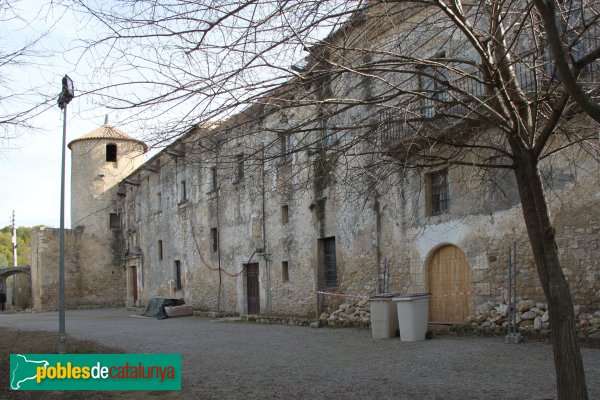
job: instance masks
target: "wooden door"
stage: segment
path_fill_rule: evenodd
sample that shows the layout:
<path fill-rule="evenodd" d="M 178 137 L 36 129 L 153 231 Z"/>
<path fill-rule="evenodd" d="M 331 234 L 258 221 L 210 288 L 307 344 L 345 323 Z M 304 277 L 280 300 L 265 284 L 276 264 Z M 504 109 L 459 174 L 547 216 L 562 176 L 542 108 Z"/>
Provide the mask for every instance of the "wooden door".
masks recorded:
<path fill-rule="evenodd" d="M 470 269 L 465 255 L 457 246 L 447 245 L 436 250 L 429 261 L 428 272 L 428 284 L 431 295 L 429 309 L 429 321 L 433 323 L 450 324 L 463 324 L 470 312 L 470 293 L 471 288 Z"/>
<path fill-rule="evenodd" d="M 260 305 L 259 282 L 259 263 L 246 264 L 247 284 L 247 292 L 248 314 L 251 315 L 258 315 L 260 312 Z"/>
<path fill-rule="evenodd" d="M 137 304 L 138 296 L 138 292 L 137 267 L 132 265 L 131 270 L 131 285 L 132 291 L 133 305 L 136 306 Z"/>

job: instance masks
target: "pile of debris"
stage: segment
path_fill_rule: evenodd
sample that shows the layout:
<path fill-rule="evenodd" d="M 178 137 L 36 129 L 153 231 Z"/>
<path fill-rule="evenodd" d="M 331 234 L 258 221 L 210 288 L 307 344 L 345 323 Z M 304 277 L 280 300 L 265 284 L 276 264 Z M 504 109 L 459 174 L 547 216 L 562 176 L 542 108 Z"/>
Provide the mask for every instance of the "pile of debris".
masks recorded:
<path fill-rule="evenodd" d="M 354 327 L 369 328 L 371 315 L 369 302 L 366 300 L 357 300 L 350 303 L 344 303 L 339 306 L 338 309 L 330 313 L 325 312 L 319 317 L 322 324 L 332 327 Z"/>

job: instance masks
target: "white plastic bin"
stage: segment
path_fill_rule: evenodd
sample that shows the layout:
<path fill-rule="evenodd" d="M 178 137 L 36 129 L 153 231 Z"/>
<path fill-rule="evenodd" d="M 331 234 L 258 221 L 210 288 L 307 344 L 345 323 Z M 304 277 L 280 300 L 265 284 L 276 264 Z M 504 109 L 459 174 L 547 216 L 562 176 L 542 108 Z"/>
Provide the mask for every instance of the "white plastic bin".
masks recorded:
<path fill-rule="evenodd" d="M 396 337 L 396 331 L 398 328 L 398 317 L 397 308 L 392 299 L 399 294 L 389 293 L 376 295 L 369 298 L 371 314 L 371 322 L 372 338 L 382 338 L 387 339 Z"/>
<path fill-rule="evenodd" d="M 407 341 L 424 340 L 428 329 L 428 310 L 430 294 L 423 293 L 396 297 L 392 299 L 396 306 L 401 341 Z"/>

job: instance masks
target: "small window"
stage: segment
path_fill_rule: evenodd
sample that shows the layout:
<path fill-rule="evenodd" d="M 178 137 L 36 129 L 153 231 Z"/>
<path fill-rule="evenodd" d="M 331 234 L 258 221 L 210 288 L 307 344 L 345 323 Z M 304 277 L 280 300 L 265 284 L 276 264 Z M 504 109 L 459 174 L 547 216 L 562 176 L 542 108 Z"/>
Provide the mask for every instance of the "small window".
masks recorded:
<path fill-rule="evenodd" d="M 180 260 L 175 260 L 175 290 L 177 291 L 181 291 L 182 289 L 182 280 L 181 265 Z"/>
<path fill-rule="evenodd" d="M 286 134 L 282 134 L 280 138 L 281 150 L 281 161 L 283 162 L 287 162 L 291 161 L 292 156 L 291 151 L 291 134 L 287 133 Z"/>
<path fill-rule="evenodd" d="M 211 228 L 211 245 L 213 253 L 218 251 L 218 233 L 217 228 Z"/>
<path fill-rule="evenodd" d="M 212 191 L 216 191 L 218 186 L 217 177 L 217 168 L 218 167 L 214 166 L 210 168 L 210 190 Z"/>
<path fill-rule="evenodd" d="M 242 154 L 238 154 L 240 155 L 236 155 L 235 166 L 235 172 L 234 181 L 235 183 L 240 182 L 243 180 L 244 176 L 244 155 Z"/>
<path fill-rule="evenodd" d="M 158 240 L 158 258 L 159 260 L 163 260 L 163 242 L 162 240 Z"/>
<path fill-rule="evenodd" d="M 337 277 L 336 249 L 335 237 L 323 239 L 322 245 L 323 253 L 323 275 L 324 279 L 325 287 L 330 288 L 334 288 L 338 286 Z"/>
<path fill-rule="evenodd" d="M 116 162 L 117 160 L 117 145 L 115 144 L 107 144 L 106 147 L 106 161 L 109 162 Z"/>
<path fill-rule="evenodd" d="M 337 135 L 332 122 L 329 117 L 324 117 L 321 122 L 322 124 L 322 135 L 321 146 L 326 149 L 334 148 L 337 143 Z"/>
<path fill-rule="evenodd" d="M 282 281 L 284 282 L 288 282 L 289 280 L 289 272 L 288 261 L 282 261 Z"/>
<path fill-rule="evenodd" d="M 287 205 L 282 205 L 281 210 L 281 223 L 284 224 L 288 224 L 289 222 L 289 206 Z"/>
<path fill-rule="evenodd" d="M 440 215 L 449 211 L 450 205 L 448 174 L 448 169 L 437 171 L 429 174 L 428 179 L 429 215 L 433 216 Z"/>
<path fill-rule="evenodd" d="M 162 209 L 162 196 L 161 192 L 158 192 L 156 196 L 156 209 L 157 211 L 161 211 Z"/>
<path fill-rule="evenodd" d="M 187 193 L 186 180 L 181 180 L 180 183 L 179 191 L 180 191 L 179 195 L 180 203 L 187 201 Z"/>
<path fill-rule="evenodd" d="M 110 220 L 109 225 L 110 223 L 110 229 L 121 229 L 121 223 L 120 214 L 118 213 L 110 213 L 109 220 Z"/>

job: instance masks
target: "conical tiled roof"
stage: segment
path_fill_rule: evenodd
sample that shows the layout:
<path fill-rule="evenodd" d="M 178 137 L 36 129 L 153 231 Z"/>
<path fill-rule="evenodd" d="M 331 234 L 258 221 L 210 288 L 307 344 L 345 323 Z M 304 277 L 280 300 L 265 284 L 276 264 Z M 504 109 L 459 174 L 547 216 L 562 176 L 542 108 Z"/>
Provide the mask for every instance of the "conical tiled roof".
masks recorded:
<path fill-rule="evenodd" d="M 143 142 L 132 137 L 126 134 L 119 129 L 114 127 L 107 124 L 104 124 L 98 128 L 72 141 L 68 144 L 68 148 L 71 149 L 71 145 L 76 142 L 86 140 L 93 140 L 102 139 L 115 140 L 136 142 L 140 144 L 144 147 L 144 151 L 145 153 L 148 149 L 147 145 Z"/>

